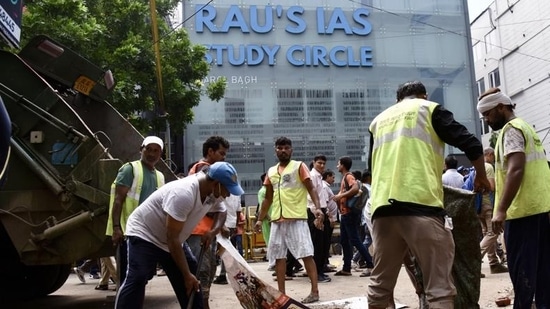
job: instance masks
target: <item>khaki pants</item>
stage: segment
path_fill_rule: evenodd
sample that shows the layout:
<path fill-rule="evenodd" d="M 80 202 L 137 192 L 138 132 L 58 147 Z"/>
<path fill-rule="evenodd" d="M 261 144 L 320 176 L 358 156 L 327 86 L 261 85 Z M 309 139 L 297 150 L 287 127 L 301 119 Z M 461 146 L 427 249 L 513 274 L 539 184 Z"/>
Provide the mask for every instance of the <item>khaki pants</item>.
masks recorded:
<path fill-rule="evenodd" d="M 447 309 L 455 308 L 453 302 L 456 291 L 451 274 L 454 257 L 454 241 L 451 231 L 445 229 L 443 219 L 439 217 L 413 216 L 394 216 L 376 218 L 373 223 L 373 240 L 376 250 L 374 256 L 374 267 L 371 277 L 371 283 L 368 288 L 368 306 L 386 308 L 390 301 L 405 255 L 409 249 L 416 258 L 423 275 L 425 292 L 430 308 Z"/>
<path fill-rule="evenodd" d="M 100 285 L 108 285 L 109 281 L 111 277 L 118 286 L 118 280 L 114 257 L 102 257 L 101 259 L 100 257 L 101 269 L 101 278 L 99 284 Z"/>
<path fill-rule="evenodd" d="M 490 265 L 495 265 L 500 263 L 496 254 L 496 247 L 498 235 L 493 232 L 491 219 L 492 220 L 493 209 L 491 205 L 482 204 L 482 208 L 479 217 L 482 229 L 483 237 L 480 243 L 481 254 L 482 260 L 486 253 L 488 258 Z"/>

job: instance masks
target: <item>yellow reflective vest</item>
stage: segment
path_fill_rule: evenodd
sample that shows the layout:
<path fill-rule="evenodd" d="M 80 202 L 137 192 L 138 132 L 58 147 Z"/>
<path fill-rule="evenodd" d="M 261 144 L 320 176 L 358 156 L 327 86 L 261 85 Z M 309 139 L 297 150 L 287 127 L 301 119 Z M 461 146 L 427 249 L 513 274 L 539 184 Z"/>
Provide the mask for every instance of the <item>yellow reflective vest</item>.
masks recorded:
<path fill-rule="evenodd" d="M 140 199 L 143 182 L 143 166 L 140 160 L 125 163 L 132 165 L 133 173 L 133 179 L 132 184 L 128 191 L 126 198 L 122 206 L 122 209 L 120 217 L 120 223 L 122 231 L 125 231 L 127 220 L 130 215 L 139 205 L 139 199 Z M 111 186 L 109 210 L 109 214 L 106 231 L 106 235 L 112 235 L 113 230 L 112 213 L 115 198 L 116 184 L 114 181 Z M 156 169 L 157 188 L 161 187 L 164 183 L 164 175 Z"/>
<path fill-rule="evenodd" d="M 421 99 L 406 99 L 387 109 L 375 118 L 369 128 L 373 135 L 374 143 L 372 151 L 372 189 L 371 202 L 373 215 L 379 206 L 391 205 L 392 201 L 406 202 L 435 207 L 443 208 L 443 191 L 441 174 L 444 163 L 444 143 L 437 135 L 432 124 L 432 113 L 439 104 Z"/>
<path fill-rule="evenodd" d="M 507 220 L 525 217 L 550 211 L 550 172 L 542 144 L 540 139 L 532 127 L 523 120 L 519 118 L 515 118 L 507 123 L 501 131 L 497 140 L 495 150 L 495 205 L 497 205 L 502 196 L 507 174 L 506 165 L 507 160 L 504 156 L 503 151 L 503 138 L 506 131 L 513 127 L 521 131 L 525 140 L 525 155 L 526 159 L 523 177 L 518 191 L 507 211 Z"/>
<path fill-rule="evenodd" d="M 279 172 L 279 164 L 270 168 L 267 175 L 268 176 L 273 187 L 273 202 L 271 206 L 270 214 L 272 222 L 282 219 L 307 219 L 307 196 L 308 192 L 300 178 L 300 169 L 302 162 L 291 160 L 280 175 Z"/>

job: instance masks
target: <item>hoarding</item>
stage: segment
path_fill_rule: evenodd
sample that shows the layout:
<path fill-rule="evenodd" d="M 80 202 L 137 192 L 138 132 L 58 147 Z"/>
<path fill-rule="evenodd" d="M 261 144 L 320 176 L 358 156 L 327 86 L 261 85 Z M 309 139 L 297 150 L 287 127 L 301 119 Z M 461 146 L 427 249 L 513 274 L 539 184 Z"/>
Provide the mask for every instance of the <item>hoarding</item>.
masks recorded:
<path fill-rule="evenodd" d="M 23 5 L 22 0 L 0 0 L 0 33 L 4 39 L 8 42 L 8 44 L 14 47 L 19 47 L 21 33 L 21 29 L 22 11 Z"/>

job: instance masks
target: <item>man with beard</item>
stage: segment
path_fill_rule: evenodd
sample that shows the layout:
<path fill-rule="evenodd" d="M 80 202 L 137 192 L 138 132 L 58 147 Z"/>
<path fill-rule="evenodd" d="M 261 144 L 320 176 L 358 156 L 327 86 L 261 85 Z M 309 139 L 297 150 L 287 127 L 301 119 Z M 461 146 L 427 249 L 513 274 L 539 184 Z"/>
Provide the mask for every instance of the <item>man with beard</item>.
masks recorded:
<path fill-rule="evenodd" d="M 169 183 L 153 193 L 130 216 L 127 223 L 128 269 L 127 278 L 122 284 L 115 302 L 115 309 L 138 309 L 143 307 L 147 281 L 153 276 L 158 262 L 163 267 L 176 295 L 181 308 L 187 308 L 193 291 L 197 291 L 200 287 L 199 281 L 194 274 L 196 268 L 195 259 L 186 246 L 182 250 L 182 245 L 191 234 L 198 222 L 209 212 L 226 212 L 225 205 L 220 202 L 231 194 L 241 196 L 244 192 L 239 184 L 237 173 L 233 166 L 225 162 L 217 162 L 198 173 Z M 193 308 L 203 308 L 198 296 L 194 296 Z"/>
<path fill-rule="evenodd" d="M 193 255 L 198 258 L 202 249 L 204 252 L 203 259 L 198 271 L 198 277 L 201 286 L 202 302 L 203 309 L 209 309 L 209 298 L 211 285 L 215 275 L 216 269 L 216 243 L 214 240 L 215 236 L 220 232 L 224 225 L 227 213 L 225 212 L 212 212 L 205 215 L 195 227 L 186 242 L 190 248 Z M 226 154 L 230 147 L 229 143 L 223 136 L 210 136 L 202 145 L 203 158 L 198 161 L 190 168 L 188 174 L 193 175 L 200 172 L 203 169 L 217 162 L 225 161 Z M 225 200 L 221 202 L 225 207 Z"/>
<path fill-rule="evenodd" d="M 481 95 L 477 107 L 478 111 L 493 130 L 501 130 L 495 146 L 495 208 L 492 221 L 493 231 L 498 234 L 504 231 L 504 235 L 507 252 L 508 267 L 515 293 L 514 308 L 531 308 L 534 296 L 536 308 L 550 308 L 550 294 L 547 289 L 550 284 L 550 208 L 550 175 L 542 142 L 532 126 L 514 115 L 515 104 L 497 88 L 492 88 Z"/>
<path fill-rule="evenodd" d="M 108 221 L 106 231 L 106 235 L 111 236 L 113 245 L 117 246 L 117 264 L 118 280 L 121 284 L 125 279 L 127 264 L 127 251 L 126 242 L 124 241 L 126 225 L 129 216 L 139 205 L 157 189 L 164 184 L 164 175 L 159 171 L 155 169 L 155 166 L 161 158 L 164 142 L 158 137 L 154 136 L 148 136 L 143 140 L 140 151 L 142 159 L 124 164 L 119 170 L 116 178 L 111 187 L 111 197 Z M 80 278 L 81 274 L 77 267 L 76 271 Z"/>
<path fill-rule="evenodd" d="M 308 192 L 311 197 L 314 206 L 311 210 L 315 217 L 314 224 L 317 228 L 322 229 L 324 220 L 324 215 L 321 209 L 318 195 L 314 190 L 308 168 L 303 162 L 291 160 L 292 150 L 292 141 L 285 137 L 279 137 L 274 144 L 279 163 L 269 169 L 264 184 L 266 188 L 266 196 L 262 203 L 260 212 L 255 227 L 256 231 L 260 232 L 263 219 L 267 214 L 268 209 L 271 205 L 270 215 L 272 224 L 268 249 L 268 255 L 276 260 L 276 272 L 279 292 L 285 293 L 285 278 L 287 250 L 297 258 L 303 260 L 308 276 L 311 282 L 311 293 L 301 302 L 311 303 L 319 300 L 317 268 L 313 259 L 314 250 L 307 221 L 308 216 L 307 199 Z"/>

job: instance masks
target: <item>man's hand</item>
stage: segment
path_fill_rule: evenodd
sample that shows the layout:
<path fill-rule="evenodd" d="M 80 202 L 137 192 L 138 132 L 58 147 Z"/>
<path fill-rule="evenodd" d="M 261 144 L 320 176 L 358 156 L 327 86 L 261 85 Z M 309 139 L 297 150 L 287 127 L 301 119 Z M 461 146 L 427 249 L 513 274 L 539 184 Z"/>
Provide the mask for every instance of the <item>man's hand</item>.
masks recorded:
<path fill-rule="evenodd" d="M 201 245 L 205 248 L 209 247 L 211 244 L 216 235 L 213 230 L 211 230 L 202 235 L 201 241 Z"/>
<path fill-rule="evenodd" d="M 262 222 L 258 220 L 258 222 L 257 220 L 254 226 L 254 232 L 256 233 L 260 233 L 262 229 Z"/>
<path fill-rule="evenodd" d="M 507 215 L 506 216 L 506 211 L 501 211 L 497 209 L 497 210 L 493 216 L 492 220 L 492 224 L 493 232 L 498 235 L 498 234 L 503 233 L 504 229 L 504 223 L 506 219 Z"/>
<path fill-rule="evenodd" d="M 334 195 L 332 199 L 336 202 L 338 202 L 343 196 L 341 194 L 337 194 L 335 195 Z"/>
<path fill-rule="evenodd" d="M 313 213 L 315 216 L 314 224 L 316 228 L 320 230 L 324 230 L 324 213 L 319 209 L 315 209 Z"/>
<path fill-rule="evenodd" d="M 224 238 L 228 238 L 232 235 L 230 235 L 230 230 L 225 225 L 221 230 L 221 234 Z"/>
<path fill-rule="evenodd" d="M 190 274 L 186 276 L 184 274 L 184 282 L 186 289 L 186 291 L 187 295 L 191 295 L 192 290 L 193 291 L 195 291 L 199 292 L 200 290 L 200 283 L 198 279 L 192 274 Z"/>
<path fill-rule="evenodd" d="M 115 246 L 115 247 L 121 244 L 124 240 L 124 235 L 120 227 L 121 226 L 118 226 L 113 228 L 112 238 L 113 246 Z"/>
<path fill-rule="evenodd" d="M 485 177 L 479 176 L 478 177 L 477 173 L 474 182 L 474 192 L 481 192 L 479 193 L 490 192 L 491 190 L 491 185 L 489 181 L 485 175 Z"/>

